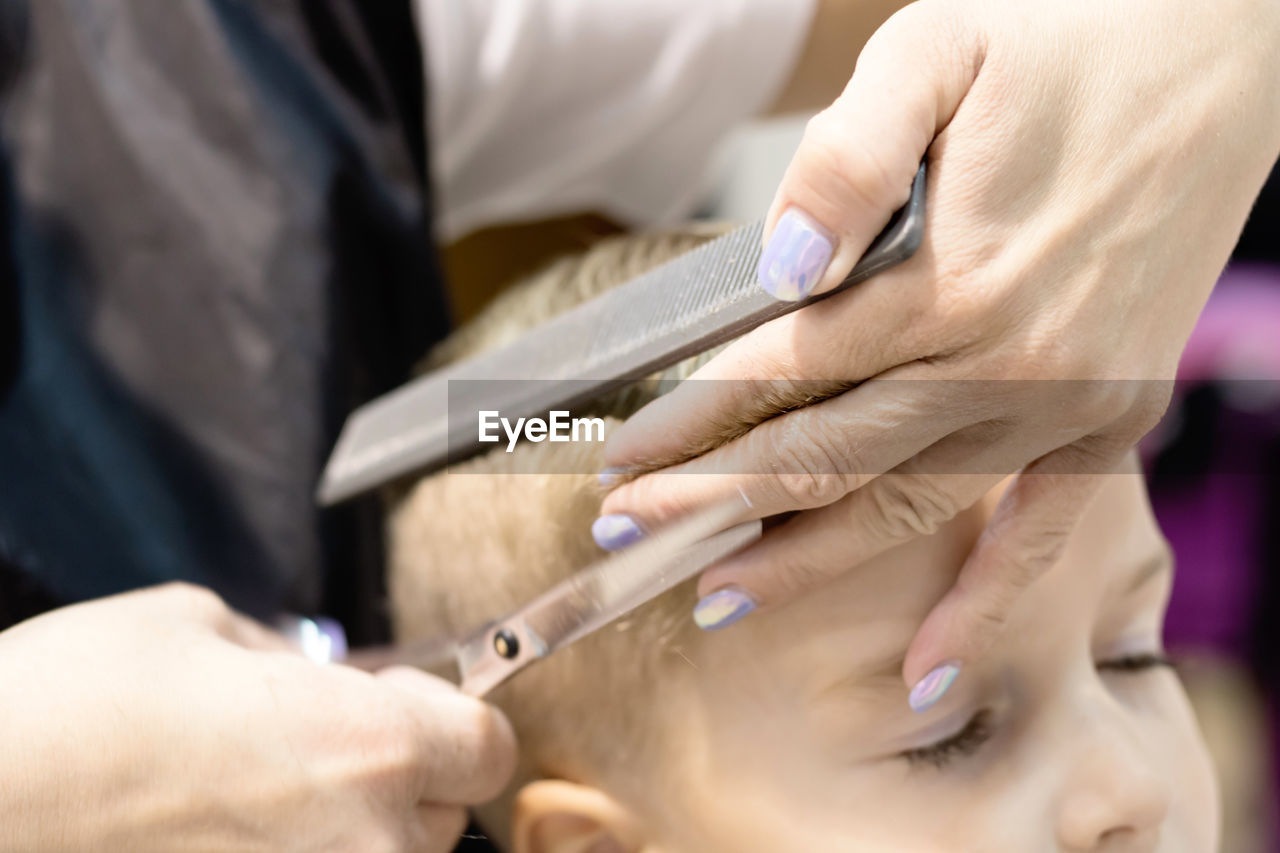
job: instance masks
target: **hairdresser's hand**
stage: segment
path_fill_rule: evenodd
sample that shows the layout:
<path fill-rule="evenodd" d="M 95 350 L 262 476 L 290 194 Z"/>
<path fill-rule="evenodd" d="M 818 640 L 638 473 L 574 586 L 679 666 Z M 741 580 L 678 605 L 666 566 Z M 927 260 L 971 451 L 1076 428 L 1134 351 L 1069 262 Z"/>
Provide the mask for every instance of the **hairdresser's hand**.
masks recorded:
<path fill-rule="evenodd" d="M 903 674 L 912 685 L 945 660 L 975 660 L 1001 627 L 1020 592 L 1051 565 L 1100 480 L 1163 413 L 1180 353 L 1280 146 L 1280 5 L 1273 0 L 991 0 L 920 0 L 894 17 L 870 40 L 841 99 L 811 122 L 771 209 L 761 281 L 782 299 L 832 288 L 842 279 L 907 193 L 919 159 L 929 151 L 930 181 L 925 243 L 912 261 L 827 301 L 771 323 L 735 343 L 702 370 L 690 382 L 633 417 L 609 442 L 608 464 L 646 470 L 695 448 L 724 447 L 620 487 L 605 500 L 605 514 L 628 514 L 650 528 L 741 485 L 762 516 L 803 509 L 752 549 L 703 576 L 701 594 L 738 584 L 761 606 L 774 605 L 914 535 L 926 534 L 974 502 L 1004 475 L 1022 469 L 951 592 L 937 605 L 911 646 Z M 866 383 L 818 404 L 766 420 L 779 408 L 857 381 Z M 751 604 L 732 591 L 701 615 L 735 617 Z M 598 522 L 597 532 L 627 539 L 625 519 Z M 731 474 L 717 477 L 666 476 L 666 472 Z M 736 423 L 759 424 L 735 439 Z M 789 380 L 770 387 L 741 380 Z"/>
<path fill-rule="evenodd" d="M 319 666 L 290 651 L 278 636 L 229 610 L 215 595 L 197 588 L 174 585 L 53 611 L 0 634 L 0 851 L 106 851 L 259 850 L 286 851 L 451 851 L 465 825 L 464 806 L 498 794 L 515 764 L 510 726 L 497 711 L 418 671 L 389 670 L 376 677 L 343 666 Z"/>

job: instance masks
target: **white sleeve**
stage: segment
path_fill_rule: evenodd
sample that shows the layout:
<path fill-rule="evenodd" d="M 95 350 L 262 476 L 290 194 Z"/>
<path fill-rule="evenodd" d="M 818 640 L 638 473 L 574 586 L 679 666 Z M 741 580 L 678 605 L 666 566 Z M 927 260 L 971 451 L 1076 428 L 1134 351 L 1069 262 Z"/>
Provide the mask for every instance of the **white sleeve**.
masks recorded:
<path fill-rule="evenodd" d="M 797 61 L 816 7 L 816 0 L 416 0 L 418 23 L 427 57 L 432 155 L 441 238 L 452 239 L 484 225 L 594 209 L 630 224 L 656 223 L 687 215 L 697 199 L 707 161 L 715 143 L 738 123 L 760 112 L 777 96 Z"/>

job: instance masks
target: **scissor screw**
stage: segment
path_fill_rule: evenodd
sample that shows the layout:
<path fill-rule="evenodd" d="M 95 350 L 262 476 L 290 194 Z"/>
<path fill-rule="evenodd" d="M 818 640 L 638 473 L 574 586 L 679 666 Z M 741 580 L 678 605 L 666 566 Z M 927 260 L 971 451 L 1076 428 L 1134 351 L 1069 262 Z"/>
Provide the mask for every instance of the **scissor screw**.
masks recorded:
<path fill-rule="evenodd" d="M 495 633 L 493 640 L 493 646 L 498 655 L 506 659 L 511 660 L 518 656 L 520 648 L 520 644 L 518 639 L 514 632 L 506 628 L 502 628 Z"/>

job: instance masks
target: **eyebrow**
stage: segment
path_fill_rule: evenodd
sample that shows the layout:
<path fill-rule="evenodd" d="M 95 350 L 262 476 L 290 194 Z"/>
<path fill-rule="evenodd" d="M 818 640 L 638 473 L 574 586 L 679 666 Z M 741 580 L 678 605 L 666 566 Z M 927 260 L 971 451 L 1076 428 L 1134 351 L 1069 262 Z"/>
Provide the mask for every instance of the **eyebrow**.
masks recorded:
<path fill-rule="evenodd" d="M 1175 570 L 1175 561 L 1173 552 L 1167 541 L 1163 540 L 1159 547 L 1139 564 L 1132 577 L 1122 592 L 1126 596 L 1131 595 L 1143 588 L 1156 577 L 1166 572 L 1172 575 Z"/>

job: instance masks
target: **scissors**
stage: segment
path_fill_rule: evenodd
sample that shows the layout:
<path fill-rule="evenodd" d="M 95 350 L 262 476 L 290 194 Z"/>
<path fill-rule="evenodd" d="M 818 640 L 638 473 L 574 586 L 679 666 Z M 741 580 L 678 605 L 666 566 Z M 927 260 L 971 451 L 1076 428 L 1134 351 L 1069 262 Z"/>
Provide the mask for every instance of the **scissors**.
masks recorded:
<path fill-rule="evenodd" d="M 530 415 L 576 404 L 735 337 L 760 324 L 845 289 L 911 257 L 921 242 L 925 219 L 926 165 L 921 163 L 909 197 L 839 287 L 796 303 L 778 302 L 755 284 L 764 221 L 740 228 L 565 313 L 502 348 L 420 378 L 360 408 L 349 418 L 317 490 L 320 501 L 328 505 L 404 476 L 454 463 L 477 451 L 476 413 L 483 409 Z M 741 493 L 668 527 L 574 575 L 503 618 L 461 638 L 449 637 L 347 653 L 344 633 L 334 620 L 293 618 L 284 628 L 309 657 L 325 662 L 338 660 L 368 670 L 399 663 L 417 666 L 454 680 L 464 692 L 481 697 L 525 666 L 589 634 L 761 537 L 761 521 L 747 521 L 749 504 Z"/>
<path fill-rule="evenodd" d="M 763 531 L 760 519 L 741 521 L 750 512 L 750 503 L 740 491 L 729 498 L 667 526 L 651 536 L 580 571 L 505 616 L 462 637 L 437 637 L 403 645 L 361 649 L 346 654 L 340 626 L 330 620 L 300 620 L 294 639 L 312 659 L 342 663 L 371 671 L 398 664 L 424 669 L 457 684 L 463 693 L 481 698 L 523 668 L 588 635 L 759 539 Z"/>

